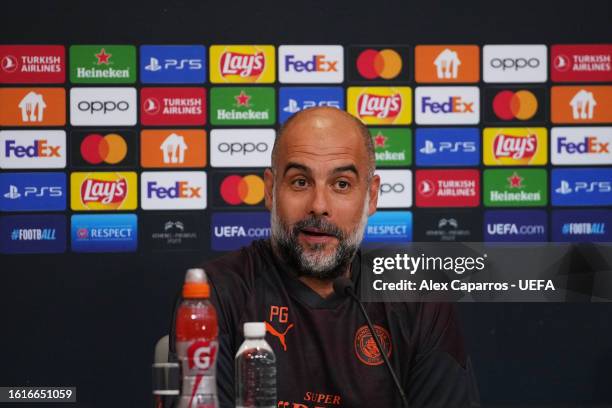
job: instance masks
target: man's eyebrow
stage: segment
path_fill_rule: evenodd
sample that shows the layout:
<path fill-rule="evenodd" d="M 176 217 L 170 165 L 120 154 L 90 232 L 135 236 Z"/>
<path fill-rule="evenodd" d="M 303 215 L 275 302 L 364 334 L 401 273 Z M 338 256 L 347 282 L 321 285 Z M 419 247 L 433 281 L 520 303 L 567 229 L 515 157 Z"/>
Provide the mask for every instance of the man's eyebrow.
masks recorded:
<path fill-rule="evenodd" d="M 311 172 L 310 168 L 302 164 L 294 162 L 289 162 L 285 167 L 283 175 L 285 175 L 289 170 L 293 169 L 300 170 L 306 173 L 311 173 Z"/>
<path fill-rule="evenodd" d="M 359 176 L 359 173 L 356 167 L 352 164 L 348 165 L 335 168 L 332 173 L 335 174 L 350 171 L 348 172 L 352 172 L 357 176 Z"/>

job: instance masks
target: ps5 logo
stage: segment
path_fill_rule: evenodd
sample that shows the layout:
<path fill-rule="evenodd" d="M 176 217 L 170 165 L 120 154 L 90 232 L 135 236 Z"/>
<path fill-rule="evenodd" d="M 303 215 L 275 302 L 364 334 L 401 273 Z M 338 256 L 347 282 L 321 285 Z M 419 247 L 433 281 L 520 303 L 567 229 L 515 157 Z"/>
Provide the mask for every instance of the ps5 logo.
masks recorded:
<path fill-rule="evenodd" d="M 299 111 L 314 107 L 320 107 L 324 106 L 337 108 L 340 109 L 340 101 L 334 100 L 324 100 L 318 101 L 310 100 L 306 100 L 302 103 L 301 107 L 296 99 L 289 99 L 287 105 L 283 109 L 284 112 L 293 113 L 299 112 Z"/>
<path fill-rule="evenodd" d="M 63 186 L 43 186 L 39 187 L 33 186 L 28 186 L 23 188 L 23 197 L 63 197 Z M 22 197 L 18 187 L 14 185 L 9 185 L 9 191 L 3 195 L 5 198 L 13 200 Z"/>
<path fill-rule="evenodd" d="M 573 183 L 573 187 L 569 182 L 565 180 L 561 180 L 559 187 L 555 189 L 555 192 L 564 195 L 583 192 L 586 193 L 605 193 L 612 192 L 612 183 L 607 181 L 594 181 L 590 182 L 582 181 L 578 181 Z"/>
<path fill-rule="evenodd" d="M 166 70 L 172 69 L 177 70 L 198 70 L 202 69 L 202 59 L 176 59 L 168 58 L 163 60 L 163 63 L 160 63 L 159 59 L 154 57 L 150 57 L 149 64 L 145 66 L 145 70 L 151 72 L 157 72 L 163 69 Z"/>
<path fill-rule="evenodd" d="M 468 153 L 477 151 L 477 147 L 475 142 L 451 142 L 447 141 L 439 142 L 438 148 L 433 141 L 426 139 L 424 147 L 418 150 L 422 153 L 428 155 L 430 154 L 447 152 L 452 153 L 460 152 L 464 152 Z"/>

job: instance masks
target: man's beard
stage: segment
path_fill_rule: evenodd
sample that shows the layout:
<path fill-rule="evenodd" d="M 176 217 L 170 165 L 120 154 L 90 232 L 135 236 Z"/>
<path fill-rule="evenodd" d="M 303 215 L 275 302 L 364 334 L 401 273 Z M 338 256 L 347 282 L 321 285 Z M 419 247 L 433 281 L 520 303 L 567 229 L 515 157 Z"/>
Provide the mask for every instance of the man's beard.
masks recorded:
<path fill-rule="evenodd" d="M 359 223 L 351 233 L 346 234 L 334 224 L 319 216 L 311 216 L 299 221 L 292 227 L 288 227 L 278 216 L 275 193 L 273 196 L 273 201 L 271 217 L 271 238 L 273 246 L 277 251 L 279 256 L 300 276 L 312 277 L 324 280 L 331 280 L 340 276 L 345 272 L 352 261 L 361 243 L 366 226 L 368 217 L 369 199 L 365 200 L 361 218 Z M 314 244 L 309 246 L 309 250 L 304 250 L 298 239 L 300 233 L 303 228 L 316 228 L 319 232 L 335 237 L 339 242 L 333 253 L 327 255 L 323 252 L 328 244 Z"/>

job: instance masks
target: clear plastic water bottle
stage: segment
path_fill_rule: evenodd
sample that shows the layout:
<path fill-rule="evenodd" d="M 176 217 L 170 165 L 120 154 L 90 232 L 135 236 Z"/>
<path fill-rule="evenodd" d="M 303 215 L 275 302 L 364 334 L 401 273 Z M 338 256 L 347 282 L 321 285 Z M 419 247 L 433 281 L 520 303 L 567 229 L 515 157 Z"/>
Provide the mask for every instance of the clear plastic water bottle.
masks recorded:
<path fill-rule="evenodd" d="M 249 322 L 244 324 L 244 332 L 245 340 L 238 350 L 235 359 L 235 378 L 236 408 L 276 408 L 277 404 L 276 381 L 276 358 L 272 349 L 265 339 L 266 327 L 264 322 Z"/>

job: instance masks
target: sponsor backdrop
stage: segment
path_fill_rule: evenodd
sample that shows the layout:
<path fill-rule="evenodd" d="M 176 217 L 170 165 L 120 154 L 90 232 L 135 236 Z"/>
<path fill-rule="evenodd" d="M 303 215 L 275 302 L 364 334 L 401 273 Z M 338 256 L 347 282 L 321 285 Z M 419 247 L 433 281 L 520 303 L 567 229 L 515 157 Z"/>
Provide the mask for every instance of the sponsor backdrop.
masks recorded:
<path fill-rule="evenodd" d="M 17 275 L 7 287 L 52 268 L 42 279 L 51 291 L 41 298 L 53 303 L 61 293 L 89 293 L 98 304 L 92 319 L 102 316 L 109 329 L 104 338 L 119 330 L 132 339 L 135 326 L 141 327 L 140 347 L 150 345 L 166 331 L 171 301 L 185 266 L 269 236 L 269 215 L 263 205 L 263 169 L 270 165 L 270 155 L 278 127 L 294 113 L 317 105 L 343 109 L 362 120 L 370 128 L 381 184 L 378 213 L 368 220 L 366 242 L 397 243 L 414 241 L 557 242 L 610 242 L 612 234 L 612 37 L 595 24 L 579 34 L 551 27 L 547 35 L 542 27 L 554 24 L 532 17 L 524 34 L 508 36 L 493 30 L 460 36 L 450 27 L 465 27 L 480 14 L 489 16 L 483 4 L 464 20 L 429 5 L 429 16 L 441 16 L 435 30 L 412 17 L 413 27 L 389 14 L 375 24 L 355 5 L 355 20 L 336 27 L 332 37 L 315 33 L 327 25 L 321 15 L 278 35 L 255 34 L 272 16 L 286 20 L 282 10 L 265 11 L 254 4 L 224 13 L 222 5 L 212 7 L 224 16 L 189 28 L 168 18 L 167 12 L 186 20 L 211 14 L 201 6 L 133 11 L 142 20 L 133 31 L 113 23 L 115 32 L 95 38 L 82 21 L 69 34 L 41 15 L 29 36 L 5 35 L 0 46 L 0 251 L 3 268 Z M 137 351 L 121 347 L 124 356 L 114 377 L 130 370 L 136 378 L 125 405 L 142 405 L 148 393 L 146 359 L 140 354 L 136 365 L 127 360 Z M 499 390 L 505 374 L 482 379 L 484 401 L 512 401 L 515 396 Z M 95 337 L 100 328 L 57 313 L 58 325 L 78 325 Z M 87 375 L 93 385 L 111 368 L 105 364 Z M 120 315 L 124 306 L 135 321 L 120 317 L 121 328 L 102 309 Z M 144 35 L 147 17 L 165 34 Z M 82 400 L 94 403 L 91 384 L 82 386 Z M 9 385 L 9 378 L 26 380 L 24 363 L 14 375 L 0 380 Z M 82 7 L 72 11 L 73 22 L 90 15 Z M 476 354 L 478 372 L 485 373 L 489 364 Z M 86 337 L 71 326 L 71 341 L 81 341 Z M 134 306 L 132 297 L 146 297 L 146 306 Z M 132 23 L 126 14 L 117 12 L 112 19 Z M 67 359 L 59 337 L 50 340 Z M 59 378 L 77 384 L 67 369 Z M 219 35 L 234 18 L 232 34 Z M 568 11 L 561 17 L 572 23 L 576 17 Z M 582 19 L 599 18 L 595 8 Z M 538 400 L 537 391 L 526 392 L 530 400 Z M 93 20 L 99 22 L 109 11 L 104 9 Z M 408 28 L 390 27 L 386 18 Z M 489 333 L 491 347 L 497 340 L 495 333 Z M 117 338 L 112 350 L 126 344 Z M 356 23 L 362 30 L 349 37 Z M 15 9 L 16 23 L 24 15 Z M 602 398 L 590 388 L 589 397 Z M 508 26 L 497 10 L 499 23 Z M 68 14 L 56 20 L 68 23 Z M 58 383 L 34 379 L 31 383 Z"/>

